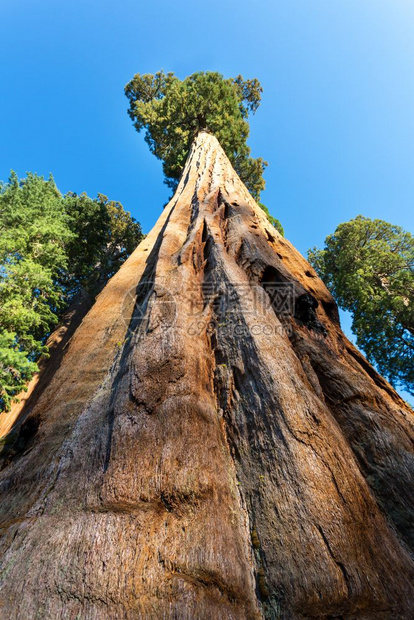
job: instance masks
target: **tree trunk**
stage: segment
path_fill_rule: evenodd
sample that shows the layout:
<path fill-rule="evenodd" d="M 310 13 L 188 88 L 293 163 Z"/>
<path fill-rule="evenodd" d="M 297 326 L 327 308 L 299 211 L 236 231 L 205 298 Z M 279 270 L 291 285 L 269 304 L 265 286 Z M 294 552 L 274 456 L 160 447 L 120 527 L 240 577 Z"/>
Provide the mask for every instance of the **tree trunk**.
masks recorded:
<path fill-rule="evenodd" d="M 235 173 L 215 137 L 202 131 L 195 140 L 177 191 L 154 228 L 101 293 L 73 337 L 60 366 L 20 430 L 21 451 L 5 459 L 1 474 L 2 570 L 1 610 L 4 618 L 161 619 L 347 618 L 364 619 L 413 618 L 413 575 L 413 434 L 412 411 L 342 334 L 334 299 L 303 257 L 274 230 Z"/>
<path fill-rule="evenodd" d="M 39 369 L 28 383 L 26 390 L 18 394 L 9 411 L 0 412 L 0 439 L 7 435 L 9 444 L 16 439 L 20 424 L 24 421 L 36 404 L 39 397 L 51 381 L 63 358 L 65 348 L 83 319 L 93 304 L 92 298 L 86 291 L 82 291 L 73 301 L 64 314 L 59 324 L 46 341 L 49 353 L 48 357 L 42 357 L 38 363 Z M 9 445 L 8 455 L 13 452 L 13 447 Z"/>

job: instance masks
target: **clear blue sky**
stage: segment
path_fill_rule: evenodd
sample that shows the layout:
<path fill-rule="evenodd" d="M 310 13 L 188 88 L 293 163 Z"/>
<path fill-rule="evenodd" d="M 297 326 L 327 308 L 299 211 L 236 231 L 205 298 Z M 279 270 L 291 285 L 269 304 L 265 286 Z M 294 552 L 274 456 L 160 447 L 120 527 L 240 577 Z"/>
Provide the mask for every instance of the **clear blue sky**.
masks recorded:
<path fill-rule="evenodd" d="M 414 231 L 414 6 L 413 0 L 212 0 L 205 2 L 74 0 L 63 2 L 47 0 L 2 0 L 0 7 L 1 117 L 0 179 L 6 180 L 12 167 L 21 177 L 28 171 L 53 175 L 60 190 L 104 194 L 123 203 L 142 224 L 145 231 L 150 230 L 170 193 L 162 181 L 161 164 L 149 153 L 142 135 L 136 134 L 129 119 L 123 87 L 135 72 L 174 71 L 180 78 L 199 70 L 217 70 L 228 76 L 258 77 L 264 89 L 262 104 L 252 122 L 250 143 L 254 156 L 262 156 L 270 163 L 265 176 L 268 185 L 262 199 L 285 226 L 286 235 L 303 254 L 311 245 L 321 246 L 325 237 L 339 224 L 359 214 L 385 219 Z"/>

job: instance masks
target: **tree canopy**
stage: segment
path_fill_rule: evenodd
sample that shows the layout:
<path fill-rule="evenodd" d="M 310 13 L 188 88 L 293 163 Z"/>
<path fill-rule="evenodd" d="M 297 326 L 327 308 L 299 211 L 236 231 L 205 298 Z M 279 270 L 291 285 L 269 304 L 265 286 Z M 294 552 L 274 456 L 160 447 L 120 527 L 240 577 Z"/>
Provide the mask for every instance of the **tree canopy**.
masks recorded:
<path fill-rule="evenodd" d="M 125 211 L 120 203 L 109 201 L 104 195 L 92 200 L 85 194 L 78 196 L 72 193 L 62 196 L 51 176 L 48 180 L 31 173 L 21 181 L 13 172 L 7 184 L 0 184 L 0 410 L 9 407 L 12 399 L 25 385 L 37 368 L 36 362 L 42 354 L 46 354 L 45 340 L 63 312 L 81 289 L 95 295 L 136 246 L 142 237 L 140 225 Z"/>
<path fill-rule="evenodd" d="M 351 221 L 339 225 L 334 233 L 325 239 L 325 247 L 321 250 L 314 248 L 307 253 L 309 260 L 330 289 L 340 307 L 351 312 L 353 317 L 352 329 L 357 337 L 357 343 L 364 351 L 370 361 L 376 364 L 379 370 L 394 385 L 400 385 L 414 394 L 414 236 L 399 227 L 378 219 L 373 220 L 359 216 Z"/>
<path fill-rule="evenodd" d="M 66 250 L 68 257 L 68 266 L 61 276 L 60 282 L 65 290 L 67 298 L 71 298 L 83 288 L 93 295 L 97 294 L 102 287 L 116 272 L 129 255 L 136 247 L 143 236 L 140 224 L 124 209 L 121 203 L 110 200 L 101 193 L 95 200 L 83 193 L 79 195 L 70 192 L 62 198 L 64 209 L 72 235 L 66 246 Z"/>
<path fill-rule="evenodd" d="M 251 158 L 250 149 L 246 142 L 249 134 L 248 116 L 255 113 L 260 104 L 262 89 L 260 83 L 257 79 L 246 80 L 241 76 L 226 79 L 218 72 L 196 72 L 182 81 L 173 74 L 161 71 L 154 74 L 136 74 L 124 89 L 129 102 L 129 114 L 138 132 L 145 130 L 145 139 L 152 153 L 162 161 L 166 184 L 174 190 L 182 172 L 193 139 L 200 130 L 207 130 L 216 136 L 238 174 L 254 198 L 259 202 L 261 192 L 266 185 L 262 175 L 268 163 L 261 158 Z M 276 219 L 272 218 L 277 228 L 279 223 Z"/>

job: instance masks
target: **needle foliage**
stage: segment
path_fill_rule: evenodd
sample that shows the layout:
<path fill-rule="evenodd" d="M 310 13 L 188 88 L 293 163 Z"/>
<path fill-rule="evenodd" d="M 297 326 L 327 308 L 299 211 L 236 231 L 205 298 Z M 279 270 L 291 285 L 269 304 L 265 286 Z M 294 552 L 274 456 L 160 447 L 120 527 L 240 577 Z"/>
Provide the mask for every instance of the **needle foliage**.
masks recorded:
<path fill-rule="evenodd" d="M 47 355 L 46 339 L 64 311 L 77 295 L 85 290 L 94 296 L 119 267 L 143 236 L 140 226 L 120 204 L 109 200 L 103 195 L 93 200 L 85 194 L 78 196 L 72 192 L 63 197 L 51 176 L 48 180 L 30 172 L 26 178 L 19 180 L 16 174 L 12 172 L 8 183 L 0 184 L 0 411 L 9 408 L 13 398 L 22 390 L 38 367 L 36 363 L 41 355 Z"/>
<path fill-rule="evenodd" d="M 129 102 L 129 114 L 138 132 L 145 131 L 145 139 L 152 153 L 162 161 L 166 184 L 175 191 L 193 140 L 200 130 L 207 130 L 216 136 L 238 174 L 256 201 L 260 202 L 260 195 L 265 186 L 263 173 L 268 163 L 261 158 L 252 158 L 250 149 L 247 143 L 249 129 L 248 116 L 256 112 L 260 104 L 262 88 L 258 79 L 245 80 L 241 75 L 226 79 L 218 72 L 197 72 L 182 80 L 173 74 L 161 71 L 154 74 L 136 74 L 124 89 Z M 270 220 L 283 235 L 283 229 L 278 221 L 270 216 Z"/>

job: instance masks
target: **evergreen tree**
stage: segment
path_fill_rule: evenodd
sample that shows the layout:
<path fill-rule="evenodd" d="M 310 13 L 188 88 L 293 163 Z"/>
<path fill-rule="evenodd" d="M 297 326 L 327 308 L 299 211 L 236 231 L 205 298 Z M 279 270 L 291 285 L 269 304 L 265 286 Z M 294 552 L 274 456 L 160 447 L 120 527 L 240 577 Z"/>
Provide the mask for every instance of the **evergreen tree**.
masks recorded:
<path fill-rule="evenodd" d="M 20 390 L 36 369 L 35 360 L 44 352 L 43 337 L 57 321 L 57 314 L 64 302 L 64 292 L 55 284 L 59 273 L 67 267 L 65 245 L 72 237 L 60 195 L 52 178 L 46 181 L 41 177 L 31 174 L 20 182 L 13 171 L 8 183 L 0 186 L 0 406 L 0 410 L 10 405 L 11 397 Z"/>
<path fill-rule="evenodd" d="M 235 78 L 224 79 L 219 72 L 197 72 L 182 81 L 173 74 L 161 71 L 154 74 L 136 74 L 124 89 L 129 102 L 129 114 L 138 132 L 145 130 L 145 139 L 152 153 L 162 160 L 166 184 L 174 190 L 177 185 L 193 139 L 199 130 L 206 130 L 214 134 L 218 139 L 238 174 L 256 201 L 260 201 L 260 194 L 266 185 L 262 175 L 268 163 L 261 158 L 252 158 L 246 141 L 249 133 L 248 115 L 255 112 L 260 104 L 262 89 L 258 79 L 245 80 L 240 75 Z M 280 222 L 271 220 L 281 231 Z"/>
<path fill-rule="evenodd" d="M 51 330 L 74 297 L 84 289 L 93 297 L 116 271 L 142 238 L 141 226 L 125 211 L 120 203 L 114 202 L 101 195 L 94 201 L 85 194 L 78 196 L 72 193 L 62 197 L 51 176 L 48 180 L 31 173 L 21 181 L 13 171 L 8 183 L 0 185 L 0 410 L 9 407 L 12 399 L 25 385 L 37 368 L 36 362 L 42 354 L 48 354 L 44 343 Z"/>
<path fill-rule="evenodd" d="M 62 282 L 68 299 L 72 298 L 83 289 L 92 295 L 96 295 L 107 281 L 119 268 L 143 237 L 141 227 L 122 206 L 119 202 L 109 200 L 106 196 L 99 193 L 97 199 L 92 199 L 84 193 L 80 195 L 70 192 L 63 199 L 63 205 L 69 221 L 69 226 L 73 236 L 66 246 L 68 257 L 68 266 L 62 276 Z"/>
<path fill-rule="evenodd" d="M 369 361 L 374 362 L 380 371 L 394 385 L 398 384 L 406 388 L 410 393 L 414 393 L 414 237 L 399 227 L 378 219 L 374 220 L 359 216 L 353 220 L 339 225 L 334 233 L 325 239 L 325 247 L 321 250 L 314 248 L 307 253 L 309 260 L 330 289 L 339 305 L 353 314 L 352 330 L 357 335 L 357 343 L 365 352 Z"/>

